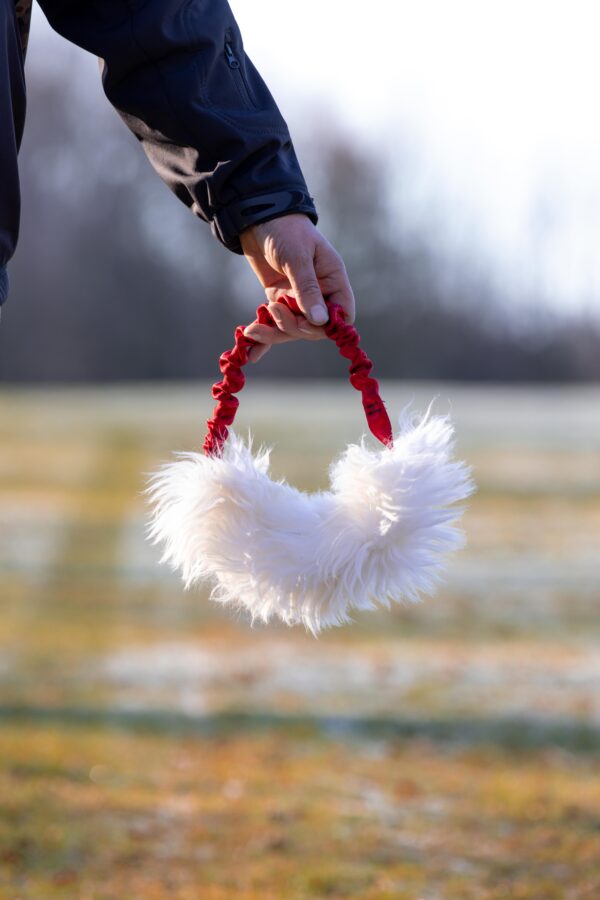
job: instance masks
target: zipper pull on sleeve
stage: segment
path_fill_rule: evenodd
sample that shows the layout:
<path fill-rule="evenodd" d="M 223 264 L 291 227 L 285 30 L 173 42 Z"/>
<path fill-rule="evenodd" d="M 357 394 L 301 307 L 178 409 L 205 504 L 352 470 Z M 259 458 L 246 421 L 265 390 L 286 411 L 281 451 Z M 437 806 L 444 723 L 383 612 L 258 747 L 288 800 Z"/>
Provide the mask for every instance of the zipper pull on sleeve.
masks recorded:
<path fill-rule="evenodd" d="M 240 67 L 240 63 L 233 49 L 232 44 L 227 39 L 224 46 L 226 59 L 228 64 L 231 69 L 237 69 Z"/>

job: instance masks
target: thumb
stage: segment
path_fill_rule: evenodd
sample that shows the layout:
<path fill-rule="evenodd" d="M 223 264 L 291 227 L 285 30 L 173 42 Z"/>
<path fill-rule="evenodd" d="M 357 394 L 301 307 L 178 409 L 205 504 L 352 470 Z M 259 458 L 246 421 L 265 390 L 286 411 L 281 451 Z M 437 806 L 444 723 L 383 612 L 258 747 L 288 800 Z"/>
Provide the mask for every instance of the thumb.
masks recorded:
<path fill-rule="evenodd" d="M 314 262 L 311 257 L 307 256 L 290 260 L 285 267 L 285 273 L 294 292 L 297 303 L 302 312 L 310 322 L 316 325 L 323 325 L 328 321 L 329 315 L 326 304 L 321 291 L 315 271 Z"/>

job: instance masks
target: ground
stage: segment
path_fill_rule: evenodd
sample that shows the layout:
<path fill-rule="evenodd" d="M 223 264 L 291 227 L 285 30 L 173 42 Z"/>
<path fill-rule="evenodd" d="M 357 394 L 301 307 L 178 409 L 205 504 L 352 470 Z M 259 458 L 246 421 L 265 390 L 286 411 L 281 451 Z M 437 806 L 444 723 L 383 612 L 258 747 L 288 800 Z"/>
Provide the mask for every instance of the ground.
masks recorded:
<path fill-rule="evenodd" d="M 600 390 L 467 388 L 459 386 L 383 384 L 391 414 L 413 396 L 421 409 L 437 393 L 439 411 L 451 411 L 458 427 L 459 453 L 472 464 L 478 488 L 464 519 L 468 546 L 453 559 L 440 592 L 422 604 L 358 616 L 356 624 L 315 638 L 298 629 L 256 627 L 181 587 L 175 575 L 158 566 L 158 552 L 144 540 L 144 476 L 173 450 L 198 448 L 210 406 L 206 385 L 36 391 L 5 388 L 0 394 L 0 716 L 0 898 L 30 898 L 343 898 L 593 898 L 600 896 L 600 670 L 598 606 L 600 586 Z M 243 399 L 239 427 L 274 445 L 273 469 L 306 490 L 325 486 L 328 462 L 363 427 L 358 399 L 346 385 L 268 386 L 252 384 Z"/>

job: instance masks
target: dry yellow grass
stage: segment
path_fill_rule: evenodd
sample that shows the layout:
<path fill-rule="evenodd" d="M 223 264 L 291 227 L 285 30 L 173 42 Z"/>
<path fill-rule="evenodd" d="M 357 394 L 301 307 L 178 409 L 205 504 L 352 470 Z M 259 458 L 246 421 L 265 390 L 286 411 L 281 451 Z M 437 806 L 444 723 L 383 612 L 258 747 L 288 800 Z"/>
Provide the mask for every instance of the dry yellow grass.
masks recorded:
<path fill-rule="evenodd" d="M 176 578 L 158 567 L 155 552 L 144 541 L 143 475 L 173 450 L 197 447 L 211 400 L 204 388 L 148 388 L 0 393 L 0 798 L 0 898 L 75 898 L 83 900 L 333 898 L 458 898 L 594 898 L 600 895 L 600 656 L 598 652 L 600 575 L 600 424 L 588 411 L 598 407 L 598 390 L 512 391 L 445 388 L 459 427 L 460 451 L 474 467 L 479 488 L 465 519 L 470 546 L 453 561 L 444 590 L 420 606 L 361 616 L 355 626 L 325 634 L 319 639 L 280 627 L 256 629 L 209 604 L 205 596 L 183 593 Z M 272 389 L 253 384 L 242 406 L 240 427 L 252 424 L 261 440 L 275 440 L 274 469 L 306 490 L 324 486 L 329 459 L 362 427 L 357 401 L 345 386 Z M 420 406 L 440 388 L 387 385 L 384 393 L 392 410 L 414 392 Z"/>
<path fill-rule="evenodd" d="M 3 739 L 1 838 L 4 875 L 14 897 L 264 898 L 363 897 L 532 898 L 595 897 L 600 886 L 598 767 L 588 757 L 548 748 L 532 754 L 489 747 L 448 747 L 424 739 L 347 742 L 273 732 L 202 737 L 62 726 L 56 722 L 51 726 L 15 725 Z"/>

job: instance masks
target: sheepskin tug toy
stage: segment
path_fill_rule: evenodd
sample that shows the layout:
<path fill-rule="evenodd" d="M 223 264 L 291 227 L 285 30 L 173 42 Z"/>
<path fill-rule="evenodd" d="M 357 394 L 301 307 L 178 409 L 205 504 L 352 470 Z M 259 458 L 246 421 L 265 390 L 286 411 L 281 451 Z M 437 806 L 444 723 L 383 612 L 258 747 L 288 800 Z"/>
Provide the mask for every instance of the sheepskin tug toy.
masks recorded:
<path fill-rule="evenodd" d="M 181 452 L 152 475 L 146 492 L 153 511 L 148 533 L 151 541 L 165 545 L 162 560 L 181 572 L 186 587 L 203 582 L 212 583 L 211 599 L 248 612 L 252 623 L 278 618 L 290 625 L 303 624 L 315 637 L 322 628 L 353 622 L 350 610 L 368 610 L 397 601 L 418 601 L 421 594 L 433 594 L 448 554 L 465 543 L 457 522 L 465 507 L 456 506 L 475 490 L 467 465 L 454 459 L 453 427 L 448 416 L 431 416 L 431 406 L 421 418 L 404 410 L 396 438 L 375 379 L 370 376 L 372 364 L 360 346 L 358 332 L 345 322 L 341 306 L 328 304 L 330 318 L 324 329 L 350 363 L 350 384 L 360 391 L 369 429 L 383 445 L 378 451 L 364 444 L 350 445 L 330 469 L 330 491 L 307 494 L 269 476 L 269 449 L 252 450 L 252 444 L 229 432 L 240 401 L 234 396 L 246 383 L 242 370 L 256 341 L 244 335 L 244 325 L 235 329 L 235 346 L 220 356 L 220 369 L 224 377 L 211 390 L 216 403 L 201 453 Z M 257 309 L 258 323 L 275 326 L 267 305 Z M 281 299 L 294 313 L 300 314 L 294 298 Z"/>

